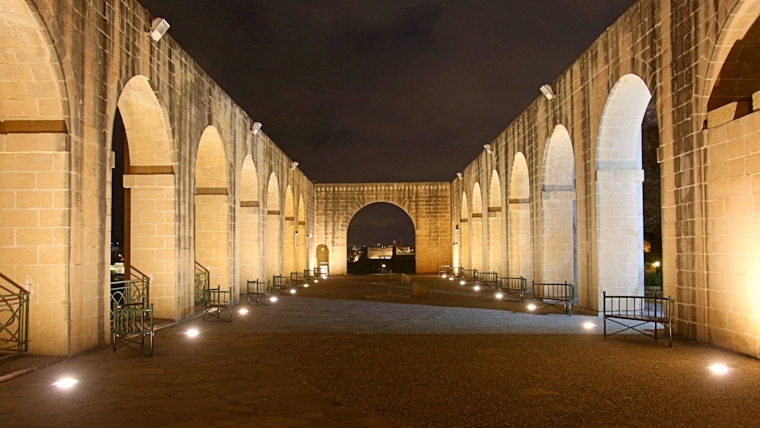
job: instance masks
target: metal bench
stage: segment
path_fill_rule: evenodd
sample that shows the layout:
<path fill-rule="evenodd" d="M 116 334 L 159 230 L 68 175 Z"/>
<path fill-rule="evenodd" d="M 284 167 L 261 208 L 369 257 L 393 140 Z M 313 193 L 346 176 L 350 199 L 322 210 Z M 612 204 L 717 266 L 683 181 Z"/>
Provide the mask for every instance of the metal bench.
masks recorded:
<path fill-rule="evenodd" d="M 154 323 L 153 325 L 153 304 L 146 305 L 144 301 L 134 303 L 115 306 L 113 310 L 112 326 L 111 330 L 112 338 L 112 349 L 114 353 L 120 348 L 127 347 L 152 357 L 153 353 Z"/>
<path fill-rule="evenodd" d="M 460 269 L 460 273 L 459 276 L 460 280 L 459 285 L 465 285 L 468 283 L 472 284 L 476 281 L 478 277 L 478 273 L 477 269 Z"/>
<path fill-rule="evenodd" d="M 476 277 L 475 284 L 476 290 L 483 286 L 488 287 L 492 290 L 496 290 L 498 281 L 498 276 L 496 272 L 478 272 Z"/>
<path fill-rule="evenodd" d="M 209 318 L 214 318 L 230 322 L 232 321 L 232 294 L 230 289 L 222 290 L 219 285 L 216 287 L 208 287 L 203 290 L 203 302 L 202 317 L 203 321 Z"/>
<path fill-rule="evenodd" d="M 296 294 L 296 287 L 292 285 L 287 277 L 280 275 L 274 275 L 271 285 L 271 290 L 281 295 L 284 294 Z"/>
<path fill-rule="evenodd" d="M 251 304 L 255 303 L 260 304 L 267 304 L 271 302 L 276 302 L 276 298 L 271 295 L 269 283 L 257 280 L 247 280 L 246 287 L 247 304 Z"/>
<path fill-rule="evenodd" d="M 498 282 L 496 290 L 497 294 L 502 292 L 502 297 L 497 297 L 502 299 L 504 294 L 510 294 L 518 296 L 522 302 L 524 301 L 524 297 L 527 290 L 527 279 L 521 276 L 519 277 L 506 277 L 498 278 L 497 282 Z"/>
<path fill-rule="evenodd" d="M 562 306 L 561 310 L 565 313 L 571 316 L 573 314 L 574 306 L 573 302 L 575 298 L 575 290 L 574 285 L 566 282 L 562 283 L 539 283 L 533 282 L 532 285 L 533 300 L 543 303 L 543 307 L 537 307 L 538 310 L 550 307 L 554 307 L 558 309 Z"/>
<path fill-rule="evenodd" d="M 295 287 L 297 288 L 304 287 L 308 287 L 308 283 L 305 280 L 304 276 L 302 272 L 296 272 L 298 271 L 294 272 L 290 272 L 290 284 Z"/>
<path fill-rule="evenodd" d="M 674 300 L 670 297 L 627 296 L 619 295 L 608 296 L 604 291 L 603 294 L 604 338 L 629 330 L 632 330 L 658 340 L 658 325 L 662 326 L 668 338 L 668 346 L 672 348 L 672 326 L 674 319 Z M 608 320 L 624 328 L 608 334 L 607 324 Z M 649 332 L 642 327 L 653 324 L 653 332 Z"/>

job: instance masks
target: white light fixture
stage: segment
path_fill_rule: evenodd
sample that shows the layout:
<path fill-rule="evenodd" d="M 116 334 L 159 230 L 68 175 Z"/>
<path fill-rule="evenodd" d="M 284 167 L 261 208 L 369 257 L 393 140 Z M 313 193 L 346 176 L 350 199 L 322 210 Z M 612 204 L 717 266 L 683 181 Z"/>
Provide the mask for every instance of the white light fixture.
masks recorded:
<path fill-rule="evenodd" d="M 486 144 L 483 146 L 487 153 L 492 153 L 492 149 L 490 145 L 491 144 Z"/>
<path fill-rule="evenodd" d="M 463 179 L 463 176 L 461 172 L 457 172 L 456 175 L 460 181 L 461 180 Z"/>
<path fill-rule="evenodd" d="M 499 300 L 503 299 L 504 295 L 502 292 L 498 292 L 494 295 L 497 300 Z"/>
<path fill-rule="evenodd" d="M 69 389 L 71 388 L 78 383 L 78 380 L 70 377 L 64 377 L 53 383 L 54 386 L 61 389 Z"/>
<path fill-rule="evenodd" d="M 192 329 L 188 329 L 185 333 L 186 336 L 191 337 L 191 338 L 196 337 L 199 335 L 199 331 L 197 329 L 191 328 Z"/>
<path fill-rule="evenodd" d="M 151 25 L 150 34 L 151 38 L 155 41 L 159 41 L 162 37 L 168 30 L 170 25 L 165 19 L 158 17 L 153 20 Z"/>
<path fill-rule="evenodd" d="M 546 84 L 542 86 L 541 85 L 540 90 L 543 94 L 548 100 L 554 99 L 556 95 L 551 86 L 547 84 Z"/>
<path fill-rule="evenodd" d="M 299 164 L 299 163 L 294 161 L 293 163 L 292 161 L 291 168 L 292 170 L 296 169 Z"/>
<path fill-rule="evenodd" d="M 257 135 L 262 126 L 261 122 L 253 122 L 255 123 L 251 124 L 250 130 L 252 134 Z"/>

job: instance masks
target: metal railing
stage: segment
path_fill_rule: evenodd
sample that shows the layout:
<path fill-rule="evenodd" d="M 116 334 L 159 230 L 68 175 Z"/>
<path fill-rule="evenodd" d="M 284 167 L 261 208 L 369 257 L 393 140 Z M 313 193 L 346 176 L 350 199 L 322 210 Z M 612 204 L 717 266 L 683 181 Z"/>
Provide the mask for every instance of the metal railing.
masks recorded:
<path fill-rule="evenodd" d="M 111 303 L 110 318 L 113 319 L 113 310 L 115 306 L 128 305 L 140 302 L 146 302 L 146 305 L 150 300 L 149 294 L 150 282 L 150 277 L 146 275 L 134 267 L 130 266 L 129 270 L 130 274 L 130 279 L 126 280 L 116 281 L 111 281 Z"/>
<path fill-rule="evenodd" d="M 195 303 L 198 304 L 203 302 L 204 290 L 210 287 L 210 271 L 202 265 L 195 260 L 194 287 L 194 295 Z"/>
<path fill-rule="evenodd" d="M 25 353 L 28 349 L 29 300 L 30 292 L 0 272 L 0 278 L 8 284 L 0 283 L 0 360 Z"/>

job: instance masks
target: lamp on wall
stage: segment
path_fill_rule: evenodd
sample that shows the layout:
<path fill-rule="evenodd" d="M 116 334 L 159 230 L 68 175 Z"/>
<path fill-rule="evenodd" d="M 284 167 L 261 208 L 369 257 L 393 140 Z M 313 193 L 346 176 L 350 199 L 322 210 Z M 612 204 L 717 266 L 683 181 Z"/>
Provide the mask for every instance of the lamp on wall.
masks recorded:
<path fill-rule="evenodd" d="M 457 172 L 456 175 L 459 180 L 462 180 L 463 178 L 463 176 L 461 172 Z"/>
<path fill-rule="evenodd" d="M 492 153 L 492 149 L 490 145 L 491 144 L 486 144 L 483 146 L 487 153 Z"/>
<path fill-rule="evenodd" d="M 255 123 L 251 124 L 250 129 L 251 133 L 255 135 L 258 134 L 258 133 L 262 126 L 261 122 L 253 122 Z"/>
<path fill-rule="evenodd" d="M 153 19 L 150 30 L 150 34 L 151 38 L 155 41 L 159 41 L 162 37 L 169 29 L 170 25 L 165 19 L 158 17 Z"/>
<path fill-rule="evenodd" d="M 549 100 L 553 99 L 556 95 L 552 88 L 549 84 L 546 84 L 542 86 L 541 85 L 540 90 L 547 99 Z"/>
<path fill-rule="evenodd" d="M 294 162 L 291 163 L 291 169 L 294 170 L 296 169 L 299 164 L 299 163 L 294 161 Z"/>

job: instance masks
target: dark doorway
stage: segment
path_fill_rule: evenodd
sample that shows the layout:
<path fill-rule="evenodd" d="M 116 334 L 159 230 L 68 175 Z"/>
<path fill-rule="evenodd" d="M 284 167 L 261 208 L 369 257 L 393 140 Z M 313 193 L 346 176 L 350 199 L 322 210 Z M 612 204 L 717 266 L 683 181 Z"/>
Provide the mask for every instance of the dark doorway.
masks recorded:
<path fill-rule="evenodd" d="M 348 230 L 347 267 L 347 274 L 371 274 L 389 270 L 393 272 L 415 273 L 415 234 L 414 225 L 411 219 L 405 211 L 399 207 L 390 203 L 378 202 L 366 206 L 356 213 L 349 224 Z"/>

